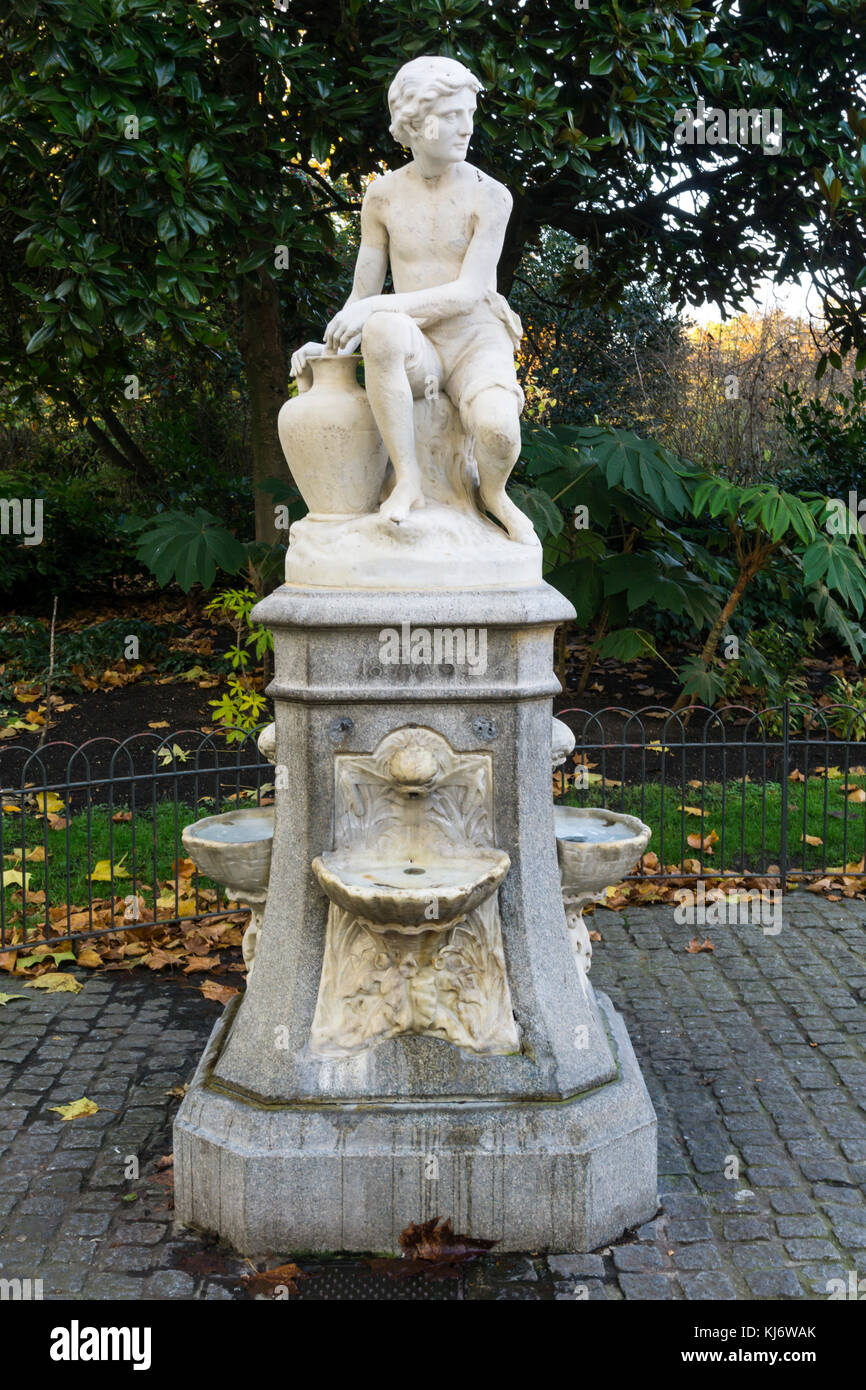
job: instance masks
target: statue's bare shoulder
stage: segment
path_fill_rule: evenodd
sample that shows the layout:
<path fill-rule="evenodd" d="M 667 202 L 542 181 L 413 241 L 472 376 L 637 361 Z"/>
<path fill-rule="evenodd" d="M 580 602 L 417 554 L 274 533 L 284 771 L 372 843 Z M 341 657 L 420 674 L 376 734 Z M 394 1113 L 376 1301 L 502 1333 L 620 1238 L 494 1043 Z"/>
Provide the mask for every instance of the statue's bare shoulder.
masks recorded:
<path fill-rule="evenodd" d="M 371 225 L 378 223 L 386 227 L 388 215 L 398 214 L 406 199 L 415 198 L 416 178 L 413 163 L 376 176 L 368 186 L 363 199 L 363 213 Z M 488 220 L 508 220 L 513 204 L 513 197 L 505 185 L 465 161 L 458 172 L 461 193 L 465 200 L 469 211 Z"/>
<path fill-rule="evenodd" d="M 513 198 L 506 186 L 474 166 L 465 162 L 463 167 L 468 176 L 468 183 L 473 189 L 477 200 L 477 208 L 493 214 L 499 213 L 509 217 L 513 204 Z"/>

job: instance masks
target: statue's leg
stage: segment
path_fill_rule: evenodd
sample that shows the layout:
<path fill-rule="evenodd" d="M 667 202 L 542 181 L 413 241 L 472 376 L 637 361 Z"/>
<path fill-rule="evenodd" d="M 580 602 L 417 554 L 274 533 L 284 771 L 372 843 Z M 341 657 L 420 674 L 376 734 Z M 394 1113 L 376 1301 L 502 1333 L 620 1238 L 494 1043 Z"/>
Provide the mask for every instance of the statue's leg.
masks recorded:
<path fill-rule="evenodd" d="M 475 438 L 475 456 L 479 475 L 481 499 L 484 506 L 505 528 L 512 539 L 527 544 L 539 544 L 534 529 L 529 520 L 506 495 L 505 485 L 520 453 L 519 401 L 511 391 L 498 386 L 484 389 L 477 394 L 464 410 L 466 428 Z"/>
<path fill-rule="evenodd" d="M 413 398 L 424 394 L 426 384 L 432 376 L 437 385 L 441 379 L 441 367 L 435 350 L 412 319 L 406 315 L 382 311 L 373 313 L 367 321 L 362 337 L 366 390 L 376 423 L 387 449 L 396 476 L 396 486 L 379 509 L 383 517 L 396 523 L 405 520 L 413 508 L 423 506 L 424 500 L 415 446 L 413 414 Z"/>

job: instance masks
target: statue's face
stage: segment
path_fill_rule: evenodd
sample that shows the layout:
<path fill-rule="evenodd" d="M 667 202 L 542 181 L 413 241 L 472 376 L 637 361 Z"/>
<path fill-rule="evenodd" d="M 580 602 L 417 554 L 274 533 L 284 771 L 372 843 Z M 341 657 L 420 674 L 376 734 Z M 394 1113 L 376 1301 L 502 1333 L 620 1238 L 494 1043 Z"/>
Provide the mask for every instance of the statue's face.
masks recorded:
<path fill-rule="evenodd" d="M 417 134 L 413 140 L 413 150 L 420 149 L 432 158 L 453 162 L 460 162 L 465 158 L 473 130 L 473 118 L 476 107 L 476 94 L 468 87 L 439 98 L 420 123 Z"/>

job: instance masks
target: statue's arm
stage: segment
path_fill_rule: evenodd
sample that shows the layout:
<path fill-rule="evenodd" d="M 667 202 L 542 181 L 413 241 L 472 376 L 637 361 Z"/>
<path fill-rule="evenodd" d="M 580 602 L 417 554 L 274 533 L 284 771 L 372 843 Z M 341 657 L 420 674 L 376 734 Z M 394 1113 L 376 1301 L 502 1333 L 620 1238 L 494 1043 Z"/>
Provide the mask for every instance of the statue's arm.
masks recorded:
<path fill-rule="evenodd" d="M 387 231 L 379 212 L 377 190 L 368 189 L 362 204 L 361 219 L 361 243 L 356 262 L 352 291 L 341 313 L 351 305 L 380 295 L 385 279 L 388 263 L 388 240 Z M 307 343 L 293 354 L 290 374 L 297 379 L 300 392 L 310 389 L 313 378 L 308 363 L 314 358 L 320 356 L 327 350 L 355 351 L 360 343 L 360 330 L 355 334 L 343 336 L 340 341 L 331 330 L 336 319 L 326 328 L 325 343 Z"/>
<path fill-rule="evenodd" d="M 373 185 L 366 193 L 362 203 L 361 216 L 361 243 L 357 257 L 352 290 L 345 307 L 363 299 L 380 294 L 384 285 L 388 264 L 388 237 L 386 228 L 380 215 L 378 192 Z"/>
<path fill-rule="evenodd" d="M 422 327 L 446 318 L 467 313 L 496 285 L 496 269 L 503 245 L 512 203 L 511 194 L 502 186 L 490 179 L 480 188 L 474 232 L 457 279 L 439 286 L 404 293 L 380 294 L 381 282 L 377 291 L 357 298 L 353 296 L 329 324 L 325 340 L 331 350 L 346 351 L 360 340 L 360 334 L 370 314 L 380 311 L 407 314 Z"/>
<path fill-rule="evenodd" d="M 387 311 L 407 314 L 421 326 L 471 311 L 490 289 L 496 287 L 496 270 L 502 249 L 513 200 L 507 189 L 491 180 L 482 190 L 473 236 L 465 254 L 460 274 L 456 280 L 436 287 L 399 294 L 380 296 L 376 307 Z"/>

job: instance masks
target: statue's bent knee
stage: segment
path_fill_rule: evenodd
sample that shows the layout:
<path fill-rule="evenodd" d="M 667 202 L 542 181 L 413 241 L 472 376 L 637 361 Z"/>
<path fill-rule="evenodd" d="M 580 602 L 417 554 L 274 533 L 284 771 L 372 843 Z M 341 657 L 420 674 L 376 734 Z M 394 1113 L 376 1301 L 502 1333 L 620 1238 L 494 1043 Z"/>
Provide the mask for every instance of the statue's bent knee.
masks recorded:
<path fill-rule="evenodd" d="M 370 315 L 362 333 L 362 351 L 365 356 L 389 355 L 408 352 L 411 345 L 411 321 L 406 315 L 384 311 L 379 311 Z"/>

